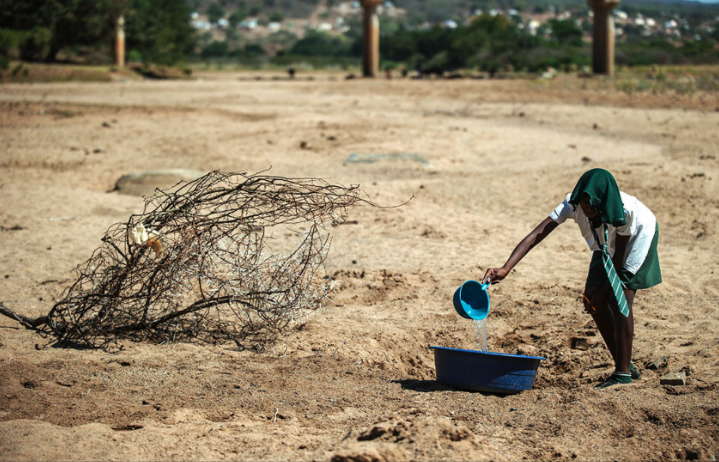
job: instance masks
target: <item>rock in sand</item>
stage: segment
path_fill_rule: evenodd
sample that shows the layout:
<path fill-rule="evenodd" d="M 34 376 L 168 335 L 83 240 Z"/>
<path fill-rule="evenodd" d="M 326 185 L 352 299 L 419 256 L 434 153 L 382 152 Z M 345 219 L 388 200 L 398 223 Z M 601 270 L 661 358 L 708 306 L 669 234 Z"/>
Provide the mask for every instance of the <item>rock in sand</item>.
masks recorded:
<path fill-rule="evenodd" d="M 652 370 L 658 370 L 658 369 L 667 367 L 668 362 L 667 362 L 667 357 L 663 356 L 653 361 L 648 362 L 645 366 L 647 369 Z"/>
<path fill-rule="evenodd" d="M 685 372 L 678 372 L 676 373 L 669 373 L 665 375 L 660 378 L 660 385 L 669 385 L 682 386 L 686 384 L 686 376 Z"/>
<path fill-rule="evenodd" d="M 143 196 L 152 195 L 156 188 L 166 190 L 171 188 L 181 181 L 187 182 L 192 181 L 206 174 L 206 172 L 196 170 L 175 168 L 161 169 L 123 175 L 116 183 L 115 188 L 111 191 L 116 191 L 122 194 L 137 196 Z"/>

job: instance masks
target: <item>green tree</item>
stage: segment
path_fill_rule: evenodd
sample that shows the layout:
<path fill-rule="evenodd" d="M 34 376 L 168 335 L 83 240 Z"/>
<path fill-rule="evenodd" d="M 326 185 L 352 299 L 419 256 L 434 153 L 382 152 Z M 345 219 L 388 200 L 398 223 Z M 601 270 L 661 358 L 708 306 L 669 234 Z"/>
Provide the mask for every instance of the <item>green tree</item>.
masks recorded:
<path fill-rule="evenodd" d="M 266 57 L 266 53 L 262 46 L 256 43 L 249 43 L 244 46 L 244 48 L 233 50 L 229 55 L 243 64 L 255 65 L 260 63 Z"/>
<path fill-rule="evenodd" d="M 586 33 L 591 33 L 593 29 L 593 25 L 592 24 L 589 20 L 585 19 L 582 22 L 581 29 Z"/>
<path fill-rule="evenodd" d="M 258 58 L 266 55 L 265 51 L 260 44 L 246 44 L 244 48 L 243 54 L 251 57 Z"/>
<path fill-rule="evenodd" d="M 128 52 L 133 51 L 141 56 L 143 61 L 164 64 L 175 64 L 194 50 L 194 30 L 190 24 L 190 10 L 184 3 L 174 0 L 0 0 L 0 29 L 12 30 L 23 59 L 54 61 L 61 50 L 68 47 L 83 46 L 109 46 L 114 36 L 116 21 L 120 14 L 125 14 L 127 45 Z"/>
<path fill-rule="evenodd" d="M 706 54 L 713 50 L 714 46 L 714 42 L 709 39 L 702 39 L 704 40 L 685 41 L 681 49 L 682 53 L 686 56 L 693 57 L 701 56 Z"/>
<path fill-rule="evenodd" d="M 225 15 L 225 11 L 223 7 L 217 2 L 213 2 L 208 8 L 207 12 L 209 20 L 209 22 L 213 24 L 217 23 L 219 19 L 223 18 Z"/>
<path fill-rule="evenodd" d="M 312 31 L 308 31 L 307 36 L 295 43 L 289 54 L 305 56 L 348 56 L 350 50 L 351 42 L 343 36 L 331 35 L 324 32 Z"/>
<path fill-rule="evenodd" d="M 581 29 L 571 20 L 561 20 L 551 19 L 549 23 L 551 30 L 551 37 L 562 45 L 581 46 L 583 33 Z"/>
<path fill-rule="evenodd" d="M 124 2 L 116 0 L 0 0 L 0 28 L 16 31 L 23 38 L 18 45 L 23 59 L 54 61 L 60 50 L 69 46 L 95 45 L 99 43 L 110 43 L 115 25 L 115 20 L 124 8 Z"/>
<path fill-rule="evenodd" d="M 126 24 L 127 50 L 139 53 L 143 61 L 169 65 L 175 64 L 182 61 L 195 50 L 195 32 L 190 23 L 190 10 L 184 3 L 174 0 L 129 0 L 129 6 L 126 18 Z"/>
<path fill-rule="evenodd" d="M 274 22 L 281 22 L 285 19 L 281 11 L 277 10 L 276 10 L 269 16 L 269 21 Z"/>
<path fill-rule="evenodd" d="M 243 5 L 236 10 L 232 13 L 230 15 L 228 19 L 229 25 L 233 29 L 237 27 L 241 22 L 247 18 L 247 14 L 246 9 Z"/>
<path fill-rule="evenodd" d="M 10 29 L 4 29 L 0 28 L 0 69 L 8 70 L 10 59 L 10 53 L 20 45 L 25 39 L 25 33 Z"/>
<path fill-rule="evenodd" d="M 213 41 L 202 49 L 201 54 L 202 58 L 213 58 L 226 57 L 229 53 L 229 49 L 228 45 L 226 41 Z"/>
<path fill-rule="evenodd" d="M 411 57 L 417 53 L 417 41 L 413 33 L 405 28 L 401 27 L 395 33 L 383 38 L 380 42 L 380 55 L 394 61 L 407 61 Z M 359 41 L 361 46 L 361 37 L 354 39 Z"/>

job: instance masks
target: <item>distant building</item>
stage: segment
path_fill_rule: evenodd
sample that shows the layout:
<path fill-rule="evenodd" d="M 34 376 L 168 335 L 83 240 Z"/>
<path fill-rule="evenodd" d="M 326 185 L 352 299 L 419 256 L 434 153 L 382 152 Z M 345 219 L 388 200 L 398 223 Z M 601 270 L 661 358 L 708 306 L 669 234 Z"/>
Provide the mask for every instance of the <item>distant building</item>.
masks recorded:
<path fill-rule="evenodd" d="M 191 23 L 192 27 L 199 30 L 207 30 L 211 29 L 212 26 L 208 21 L 194 20 Z"/>
<path fill-rule="evenodd" d="M 254 19 L 247 19 L 240 22 L 240 27 L 243 29 L 254 29 L 258 27 L 258 20 L 253 18 Z"/>
<path fill-rule="evenodd" d="M 626 12 L 619 10 L 615 10 L 614 12 L 614 16 L 619 19 L 623 20 L 627 20 L 628 18 L 628 16 Z"/>
<path fill-rule="evenodd" d="M 457 22 L 453 20 L 446 20 L 443 24 L 445 25 L 443 26 L 449 29 L 456 29 L 458 26 Z"/>
<path fill-rule="evenodd" d="M 281 23 L 277 22 L 269 22 L 267 27 L 268 27 L 269 30 L 275 32 L 280 30 L 281 28 Z"/>
<path fill-rule="evenodd" d="M 528 28 L 531 35 L 536 35 L 538 29 L 541 25 L 542 24 L 538 21 L 533 19 L 528 24 Z"/>
<path fill-rule="evenodd" d="M 224 28 L 229 26 L 229 22 L 228 20 L 224 18 L 220 18 L 217 22 L 218 26 Z"/>

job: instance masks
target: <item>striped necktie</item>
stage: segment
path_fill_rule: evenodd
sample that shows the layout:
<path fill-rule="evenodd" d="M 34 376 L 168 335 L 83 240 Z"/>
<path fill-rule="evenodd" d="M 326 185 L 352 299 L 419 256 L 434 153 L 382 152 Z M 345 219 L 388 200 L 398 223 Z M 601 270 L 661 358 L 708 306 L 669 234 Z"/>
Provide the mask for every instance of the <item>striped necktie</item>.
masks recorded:
<path fill-rule="evenodd" d="M 618 275 L 608 251 L 609 234 L 607 225 L 604 225 L 604 233 L 605 235 L 604 244 L 601 244 L 597 232 L 590 222 L 590 227 L 594 235 L 594 239 L 601 250 L 602 254 L 603 265 L 615 296 L 620 313 L 624 316 L 628 316 L 629 310 L 627 302 L 625 297 L 623 284 Z"/>

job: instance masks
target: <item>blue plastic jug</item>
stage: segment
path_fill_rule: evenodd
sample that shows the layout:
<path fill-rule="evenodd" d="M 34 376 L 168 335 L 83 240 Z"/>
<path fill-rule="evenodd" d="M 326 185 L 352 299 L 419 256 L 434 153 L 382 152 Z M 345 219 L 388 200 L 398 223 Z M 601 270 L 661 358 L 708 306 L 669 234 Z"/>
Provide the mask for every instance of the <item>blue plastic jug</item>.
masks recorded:
<path fill-rule="evenodd" d="M 454 308 L 460 316 L 467 319 L 480 320 L 485 319 L 489 313 L 490 305 L 490 300 L 486 289 L 490 284 L 490 280 L 483 284 L 474 280 L 468 280 L 461 285 L 455 292 L 453 298 Z"/>

